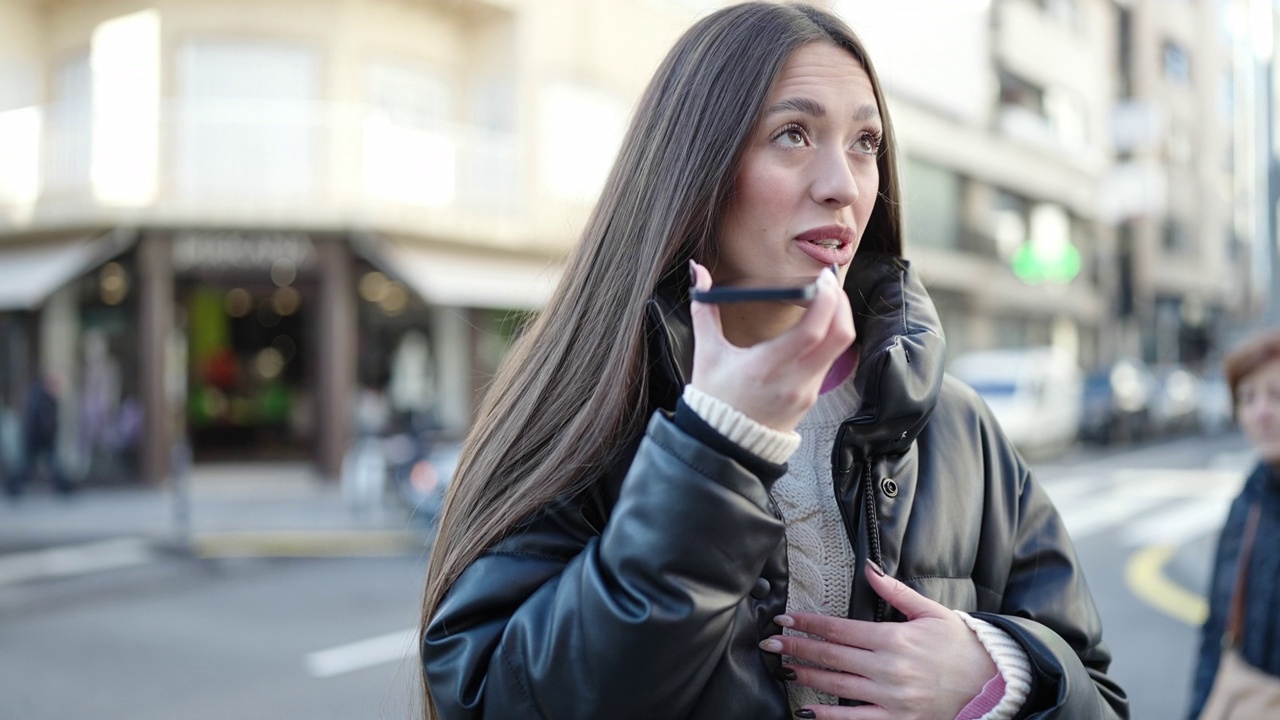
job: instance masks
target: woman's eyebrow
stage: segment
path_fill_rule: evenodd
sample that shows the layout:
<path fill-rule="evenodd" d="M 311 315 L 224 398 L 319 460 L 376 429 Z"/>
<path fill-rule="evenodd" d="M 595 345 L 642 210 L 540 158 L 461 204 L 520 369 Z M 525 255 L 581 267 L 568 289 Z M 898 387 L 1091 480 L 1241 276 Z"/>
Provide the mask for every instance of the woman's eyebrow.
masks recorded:
<path fill-rule="evenodd" d="M 793 97 L 784 99 L 770 107 L 765 114 L 770 115 L 787 112 L 794 111 L 813 116 L 820 117 L 826 114 L 825 108 L 819 103 L 811 98 L 799 97 Z"/>
<path fill-rule="evenodd" d="M 793 111 L 816 117 L 826 116 L 826 110 L 824 106 L 811 98 L 801 97 L 790 97 L 782 100 L 768 108 L 765 115 L 771 115 Z M 868 103 L 861 106 L 855 111 L 852 119 L 856 122 L 864 122 L 880 117 L 877 105 Z"/>

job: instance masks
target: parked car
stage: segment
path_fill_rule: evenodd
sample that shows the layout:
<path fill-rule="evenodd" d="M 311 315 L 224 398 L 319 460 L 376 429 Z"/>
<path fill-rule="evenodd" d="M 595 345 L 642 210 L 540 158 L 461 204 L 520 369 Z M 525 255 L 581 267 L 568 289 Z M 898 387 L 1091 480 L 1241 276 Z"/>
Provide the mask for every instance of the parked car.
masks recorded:
<path fill-rule="evenodd" d="M 1151 417 L 1151 404 L 1156 385 L 1155 376 L 1142 361 L 1126 358 L 1090 373 L 1084 378 L 1080 435 L 1084 441 L 1104 444 L 1134 441 L 1150 434 L 1152 430 Z"/>
<path fill-rule="evenodd" d="M 1180 434 L 1194 432 L 1199 428 L 1198 406 L 1201 395 L 1201 379 L 1183 365 L 1170 365 L 1159 370 L 1156 375 L 1157 382 L 1151 410 L 1152 421 L 1156 431 L 1162 434 Z"/>
<path fill-rule="evenodd" d="M 1075 441 L 1080 420 L 1082 372 L 1073 358 L 1049 346 L 969 352 L 958 356 L 951 365 L 951 372 L 959 379 L 973 387 L 989 406 L 1003 430 L 1017 448 L 1028 454 L 1040 456 L 1068 447 Z"/>

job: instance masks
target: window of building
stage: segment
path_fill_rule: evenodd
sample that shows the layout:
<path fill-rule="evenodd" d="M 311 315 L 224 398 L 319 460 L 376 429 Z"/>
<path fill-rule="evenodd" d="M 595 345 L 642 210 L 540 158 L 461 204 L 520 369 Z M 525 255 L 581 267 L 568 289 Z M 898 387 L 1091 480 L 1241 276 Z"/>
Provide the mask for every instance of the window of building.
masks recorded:
<path fill-rule="evenodd" d="M 994 194 L 993 208 L 992 212 L 993 232 L 999 257 L 1005 260 L 1011 260 L 1015 253 L 1029 238 L 1029 214 L 1030 202 L 1024 197 L 1002 189 L 997 189 Z"/>
<path fill-rule="evenodd" d="M 1076 146 L 1085 144 L 1087 138 L 1085 105 L 1075 93 L 1059 88 L 1050 88 L 1045 91 L 1043 97 L 1044 113 L 1055 134 L 1066 144 Z"/>
<path fill-rule="evenodd" d="M 65 60 L 54 70 L 53 91 L 54 99 L 49 111 L 44 166 L 45 188 L 52 193 L 84 191 L 89 189 L 92 143 L 92 79 L 89 54 L 85 52 Z"/>
<path fill-rule="evenodd" d="M 444 75 L 384 62 L 375 62 L 368 67 L 366 74 L 366 98 L 368 106 L 364 121 L 364 185 L 367 192 L 376 197 L 419 206 L 443 206 L 451 202 L 455 197 L 458 149 L 455 128 L 451 122 L 453 88 Z"/>
<path fill-rule="evenodd" d="M 1118 98 L 1124 100 L 1133 97 L 1134 93 L 1133 42 L 1133 28 L 1132 9 L 1117 6 L 1116 47 L 1117 53 L 1116 76 Z"/>
<path fill-rule="evenodd" d="M 1047 16 L 1063 26 L 1073 30 L 1078 28 L 1081 20 L 1080 11 L 1077 0 L 1038 0 L 1038 5 Z"/>
<path fill-rule="evenodd" d="M 627 108 L 614 97 L 576 84 L 561 82 L 545 87 L 540 124 L 541 167 L 544 181 L 552 192 L 564 197 L 592 200 L 601 189 L 619 148 L 626 128 Z"/>
<path fill-rule="evenodd" d="M 1170 83 L 1183 86 L 1189 85 L 1191 81 L 1191 61 L 1188 51 L 1181 45 L 1168 39 L 1163 45 L 1163 65 L 1165 77 Z"/>
<path fill-rule="evenodd" d="M 281 44 L 228 41 L 192 41 L 179 48 L 177 67 L 179 94 L 174 175 L 179 195 L 185 198 L 231 198 L 261 202 L 294 201 L 309 198 L 320 176 L 320 130 L 326 120 L 318 111 L 320 93 L 319 54 L 303 48 Z"/>
<path fill-rule="evenodd" d="M 931 247 L 954 248 L 959 244 L 961 207 L 961 179 L 952 171 L 909 156 L 904 166 L 905 217 L 908 236 L 912 244 Z"/>
<path fill-rule="evenodd" d="M 1043 116 L 1044 112 L 1044 89 L 1020 77 L 1006 71 L 1001 71 L 999 75 L 1000 103 L 1005 106 L 1018 107 L 1036 114 Z"/>
<path fill-rule="evenodd" d="M 1163 237 L 1164 248 L 1169 252 L 1182 252 L 1188 250 L 1191 246 L 1191 233 L 1187 223 L 1178 219 L 1170 218 L 1165 223 Z"/>

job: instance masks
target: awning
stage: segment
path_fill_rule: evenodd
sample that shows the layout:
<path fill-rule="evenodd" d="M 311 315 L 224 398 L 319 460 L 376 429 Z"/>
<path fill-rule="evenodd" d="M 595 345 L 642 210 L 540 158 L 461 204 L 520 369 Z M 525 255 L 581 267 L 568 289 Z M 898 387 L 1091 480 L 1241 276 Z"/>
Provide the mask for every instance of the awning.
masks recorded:
<path fill-rule="evenodd" d="M 57 290 L 69 282 L 106 262 L 126 250 L 134 241 L 134 234 L 113 232 L 101 236 L 10 246 L 0 244 L 0 311 L 18 311 L 35 309 Z"/>
<path fill-rule="evenodd" d="M 549 298 L 560 278 L 562 270 L 560 264 L 550 261 L 488 251 L 472 253 L 429 246 L 404 240 L 384 238 L 366 238 L 355 244 L 355 248 L 386 274 L 403 282 L 430 304 L 458 307 L 529 310 L 541 308 Z"/>

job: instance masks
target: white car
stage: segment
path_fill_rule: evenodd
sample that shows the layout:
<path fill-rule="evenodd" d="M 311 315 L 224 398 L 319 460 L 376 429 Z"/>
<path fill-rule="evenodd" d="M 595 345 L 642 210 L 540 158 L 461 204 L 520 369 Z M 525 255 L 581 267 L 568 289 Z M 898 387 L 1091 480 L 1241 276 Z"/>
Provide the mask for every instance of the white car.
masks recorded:
<path fill-rule="evenodd" d="M 991 409 L 1004 432 L 1018 449 L 1027 454 L 1041 456 L 1065 449 L 1076 441 L 1081 416 L 1083 372 L 1073 357 L 1051 347 L 1030 347 L 969 352 L 956 357 L 950 367 L 952 374 L 975 389 Z"/>

